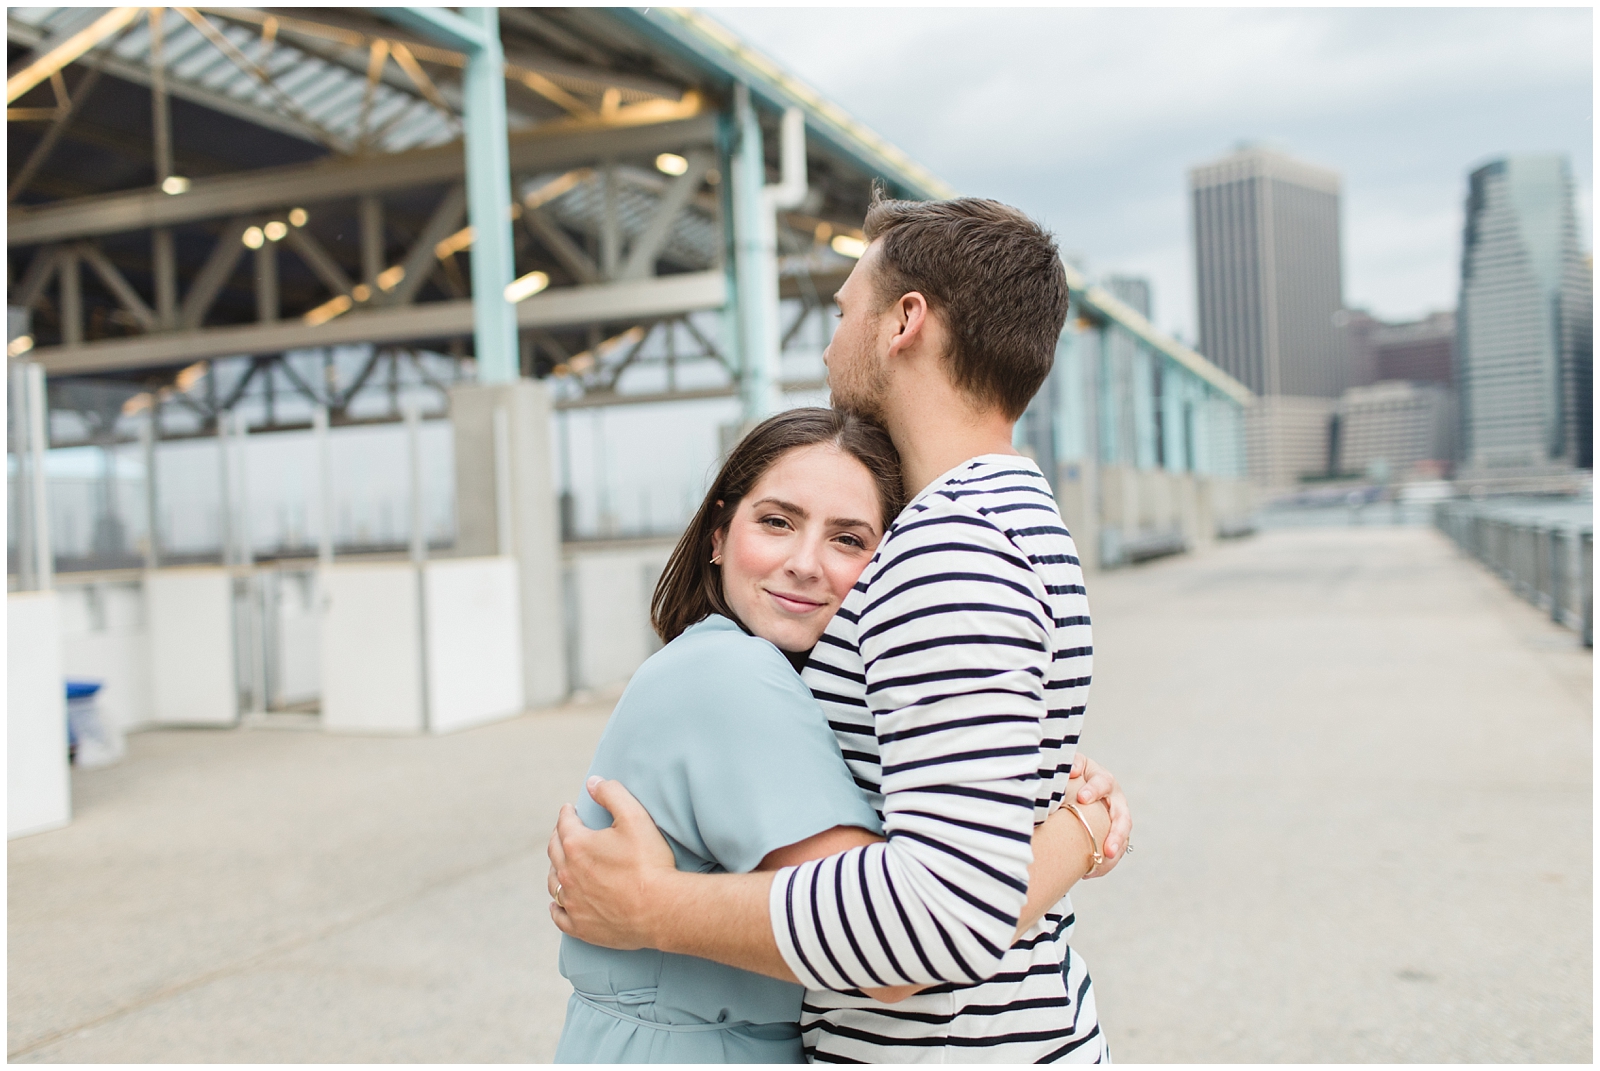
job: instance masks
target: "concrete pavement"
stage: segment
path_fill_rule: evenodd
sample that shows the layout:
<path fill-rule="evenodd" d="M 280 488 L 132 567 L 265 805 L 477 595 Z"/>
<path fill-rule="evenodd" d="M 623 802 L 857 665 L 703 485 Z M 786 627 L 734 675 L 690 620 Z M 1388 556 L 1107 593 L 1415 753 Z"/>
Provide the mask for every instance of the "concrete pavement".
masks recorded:
<path fill-rule="evenodd" d="M 1102 579 L 1089 590 L 1096 623 L 1096 676 L 1084 748 L 1119 772 L 1136 807 L 1135 851 L 1116 874 L 1077 893 L 1077 948 L 1088 956 L 1114 1058 L 1123 1061 L 1590 1061 L 1592 1057 L 1592 660 L 1571 632 L 1559 629 L 1429 528 L 1349 528 L 1271 532 L 1191 560 L 1174 559 Z"/>
<path fill-rule="evenodd" d="M 1364 529 L 1274 531 L 1201 554 L 1091 578 L 1098 664 L 1084 747 L 1120 774 L 1136 804 L 1135 852 L 1116 874 L 1078 892 L 1078 949 L 1089 957 L 1113 1054 L 1120 1061 L 1588 1061 L 1592 1055 L 1592 663 L 1588 653 L 1429 529 Z M 550 1058 L 568 990 L 554 969 L 556 934 L 545 913 L 543 846 L 557 805 L 575 792 L 614 695 L 439 739 L 362 739 L 283 730 L 137 733 L 124 765 L 76 774 L 74 825 L 9 844 L 8 1054 L 23 1061 L 538 1061 Z"/>

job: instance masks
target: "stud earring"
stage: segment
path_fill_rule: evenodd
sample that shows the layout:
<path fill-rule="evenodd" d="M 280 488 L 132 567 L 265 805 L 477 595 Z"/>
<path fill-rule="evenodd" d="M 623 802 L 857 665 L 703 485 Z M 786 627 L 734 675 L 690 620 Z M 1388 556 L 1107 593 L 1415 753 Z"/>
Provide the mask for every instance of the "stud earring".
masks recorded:
<path fill-rule="evenodd" d="M 710 559 L 710 564 L 717 566 L 721 566 L 721 555 L 719 554 Z"/>

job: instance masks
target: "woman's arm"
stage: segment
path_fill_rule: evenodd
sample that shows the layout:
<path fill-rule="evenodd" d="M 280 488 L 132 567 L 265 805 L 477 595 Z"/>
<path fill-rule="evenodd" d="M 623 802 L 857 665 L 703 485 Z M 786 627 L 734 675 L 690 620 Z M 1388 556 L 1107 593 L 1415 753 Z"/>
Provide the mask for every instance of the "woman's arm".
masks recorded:
<path fill-rule="evenodd" d="M 1087 874 L 1078 863 L 1092 858 L 1083 825 L 1064 805 L 1035 829 L 1032 841 L 1034 862 L 1029 871 L 1029 894 L 1021 914 L 1013 944 L 1081 879 L 1106 875 L 1119 863 L 1131 832 L 1132 820 L 1124 795 L 1111 772 L 1079 752 L 1069 779 L 1076 783 L 1074 798 L 1094 829 L 1096 841 L 1101 847 L 1103 861 Z"/>
<path fill-rule="evenodd" d="M 884 841 L 883 837 L 858 826 L 836 826 L 799 842 L 776 849 L 766 855 L 756 869 L 760 871 L 774 871 L 812 860 L 823 858 L 855 848 Z"/>
<path fill-rule="evenodd" d="M 1093 849 L 1083 823 L 1064 805 L 1035 828 L 1032 839 L 1034 861 L 1029 870 L 1028 896 L 1013 938 L 1013 943 L 1047 913 L 1087 872 L 1093 864 Z M 1103 806 L 1097 803 L 1078 807 L 1093 829 L 1096 843 L 1104 846 L 1111 827 L 1110 803 Z"/>

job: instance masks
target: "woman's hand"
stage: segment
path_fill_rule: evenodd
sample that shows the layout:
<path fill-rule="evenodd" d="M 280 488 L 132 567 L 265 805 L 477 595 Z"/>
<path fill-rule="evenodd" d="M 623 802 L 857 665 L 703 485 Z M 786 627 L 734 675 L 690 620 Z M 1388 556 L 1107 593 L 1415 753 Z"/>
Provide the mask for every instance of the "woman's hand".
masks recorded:
<path fill-rule="evenodd" d="M 1099 802 L 1106 806 L 1110 815 L 1110 830 L 1102 847 L 1104 861 L 1084 877 L 1091 878 L 1104 876 L 1114 868 L 1126 852 L 1132 828 L 1132 817 L 1125 797 L 1113 774 L 1080 751 L 1077 755 L 1069 778 L 1081 782 L 1075 800 L 1081 805 Z"/>

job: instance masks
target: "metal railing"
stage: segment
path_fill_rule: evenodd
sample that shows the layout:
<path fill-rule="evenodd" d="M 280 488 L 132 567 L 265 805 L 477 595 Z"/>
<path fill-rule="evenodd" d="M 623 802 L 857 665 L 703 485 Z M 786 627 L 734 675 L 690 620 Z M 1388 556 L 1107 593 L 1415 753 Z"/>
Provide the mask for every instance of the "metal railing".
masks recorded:
<path fill-rule="evenodd" d="M 1460 547 L 1503 578 L 1518 596 L 1549 612 L 1552 621 L 1580 632 L 1585 646 L 1592 647 L 1593 601 L 1593 522 L 1554 518 L 1487 503 L 1452 501 L 1437 504 L 1434 513 L 1435 525 Z"/>

